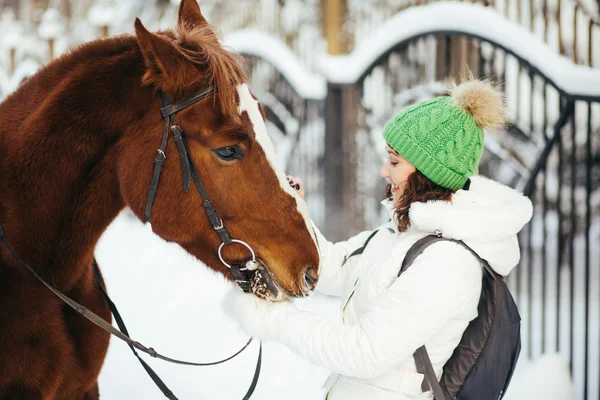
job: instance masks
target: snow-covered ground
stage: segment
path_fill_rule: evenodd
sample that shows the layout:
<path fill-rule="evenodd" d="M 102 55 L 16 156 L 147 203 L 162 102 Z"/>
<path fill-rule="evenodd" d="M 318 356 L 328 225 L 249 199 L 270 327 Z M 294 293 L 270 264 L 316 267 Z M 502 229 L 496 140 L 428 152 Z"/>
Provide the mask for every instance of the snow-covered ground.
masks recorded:
<path fill-rule="evenodd" d="M 167 356 L 198 362 L 206 362 L 224 358 L 235 352 L 246 342 L 247 338 L 223 312 L 221 306 L 222 299 L 231 284 L 189 255 L 177 245 L 167 243 L 152 233 L 150 227 L 141 223 L 126 211 L 118 217 L 101 238 L 95 254 L 103 273 L 112 299 L 118 305 L 133 338 Z M 245 394 L 253 375 L 259 344 L 253 343 L 247 350 L 235 359 L 219 366 L 201 367 L 180 366 L 144 357 L 180 400 L 201 399 L 239 400 Z M 262 370 L 258 386 L 252 399 L 263 400 L 282 398 L 291 400 L 322 399 L 321 387 L 328 374 L 327 370 L 313 365 L 279 344 L 267 341 L 264 345 Z M 543 356 L 535 365 L 522 357 L 505 400 L 571 400 L 575 398 L 568 375 L 568 364 L 556 356 Z M 100 376 L 101 397 L 109 399 L 164 399 L 125 343 L 112 338 L 107 358 Z M 316 294 L 299 302 L 300 307 L 317 313 L 325 318 L 337 319 L 339 302 L 332 298 Z"/>

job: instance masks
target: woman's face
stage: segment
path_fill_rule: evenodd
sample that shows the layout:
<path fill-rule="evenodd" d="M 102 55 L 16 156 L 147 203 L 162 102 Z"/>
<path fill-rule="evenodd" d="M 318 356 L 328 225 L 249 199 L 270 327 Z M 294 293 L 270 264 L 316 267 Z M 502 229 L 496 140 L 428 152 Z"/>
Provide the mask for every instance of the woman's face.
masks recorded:
<path fill-rule="evenodd" d="M 395 205 L 404 192 L 406 185 L 406 183 L 410 175 L 416 171 L 416 169 L 411 163 L 401 156 L 394 150 L 390 146 L 386 144 L 386 150 L 388 154 L 387 160 L 380 172 L 380 175 L 388 181 L 391 185 L 391 191 Z"/>

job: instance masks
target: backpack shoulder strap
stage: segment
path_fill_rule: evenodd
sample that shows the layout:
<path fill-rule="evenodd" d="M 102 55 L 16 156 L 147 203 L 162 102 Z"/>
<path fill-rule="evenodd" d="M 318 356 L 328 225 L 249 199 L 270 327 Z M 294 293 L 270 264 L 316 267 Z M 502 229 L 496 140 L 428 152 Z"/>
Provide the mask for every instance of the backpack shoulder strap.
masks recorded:
<path fill-rule="evenodd" d="M 374 230 L 366 240 L 363 246 L 358 248 L 351 253 L 351 254 L 347 256 L 342 265 L 350 258 L 354 256 L 362 254 L 370 241 L 378 232 L 380 230 Z"/>
<path fill-rule="evenodd" d="M 418 256 L 422 254 L 425 249 L 434 243 L 442 241 L 447 241 L 456 243 L 462 246 L 470 252 L 480 263 L 489 274 L 495 278 L 499 275 L 493 271 L 489 265 L 488 262 L 481 258 L 477 253 L 461 240 L 458 240 L 440 237 L 433 235 L 428 235 L 415 242 L 409 249 L 406 254 L 399 272 L 398 277 L 409 268 Z"/>
<path fill-rule="evenodd" d="M 415 361 L 417 372 L 425 375 L 421 388 L 423 392 L 433 391 L 435 400 L 447 400 L 437 378 L 427 351 L 424 345 L 423 345 L 414 352 L 413 357 Z"/>
<path fill-rule="evenodd" d="M 420 239 L 413 244 L 409 249 L 406 254 L 399 272 L 398 275 L 399 276 L 408 269 L 419 255 L 421 255 L 425 249 L 435 242 L 452 240 L 451 239 L 447 239 L 433 235 L 429 235 Z"/>
<path fill-rule="evenodd" d="M 415 361 L 417 371 L 425 376 L 421 387 L 423 392 L 433 391 L 435 400 L 447 400 L 437 378 L 427 351 L 425 346 L 423 345 L 414 352 L 413 357 Z M 496 277 L 496 273 L 493 273 L 488 263 L 484 260 L 474 251 L 462 241 L 440 237 L 433 235 L 429 235 L 420 239 L 411 246 L 407 252 L 403 261 L 402 266 L 398 274 L 398 277 L 409 268 L 418 256 L 422 254 L 427 247 L 434 243 L 442 241 L 450 241 L 461 245 L 468 250 L 478 259 L 480 263 L 492 276 Z"/>

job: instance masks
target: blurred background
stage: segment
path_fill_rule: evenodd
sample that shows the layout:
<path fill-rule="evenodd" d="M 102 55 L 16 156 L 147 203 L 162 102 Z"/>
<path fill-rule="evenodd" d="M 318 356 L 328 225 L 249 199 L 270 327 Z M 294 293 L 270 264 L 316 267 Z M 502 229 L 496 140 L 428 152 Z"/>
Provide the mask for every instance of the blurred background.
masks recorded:
<path fill-rule="evenodd" d="M 342 239 L 361 230 L 375 227 L 388 216 L 380 207 L 385 185 L 378 173 L 385 154 L 381 131 L 386 121 L 407 105 L 445 93 L 449 83 L 470 70 L 478 77 L 490 77 L 504 89 L 512 123 L 503 133 L 486 133 L 486 149 L 479 173 L 521 190 L 535 202 L 534 218 L 521 234 L 522 264 L 507 279 L 518 302 L 523 320 L 523 358 L 534 359 L 545 353 L 559 353 L 571 370 L 578 399 L 600 399 L 600 166 L 600 0 L 482 0 L 446 1 L 422 0 L 200 0 L 203 15 L 221 32 L 223 43 L 248 57 L 250 84 L 266 110 L 270 135 L 275 143 L 283 170 L 305 180 L 310 214 L 330 239 Z M 0 0 L 0 100 L 40 67 L 82 42 L 133 31 L 134 17 L 139 17 L 149 29 L 166 29 L 174 26 L 179 0 Z"/>

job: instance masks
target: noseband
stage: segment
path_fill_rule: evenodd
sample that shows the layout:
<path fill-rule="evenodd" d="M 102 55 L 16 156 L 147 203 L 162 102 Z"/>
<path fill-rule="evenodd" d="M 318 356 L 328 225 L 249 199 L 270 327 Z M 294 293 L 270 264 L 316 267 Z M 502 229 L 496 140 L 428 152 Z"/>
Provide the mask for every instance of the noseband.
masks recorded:
<path fill-rule="evenodd" d="M 214 230 L 219 234 L 221 241 L 218 251 L 218 255 L 221 262 L 230 269 L 237 283 L 245 293 L 250 293 L 251 269 L 256 269 L 257 265 L 255 253 L 245 241 L 232 238 L 216 210 L 205 189 L 192 158 L 182 130 L 174 121 L 176 114 L 186 108 L 216 93 L 216 88 L 209 87 L 203 91 L 178 104 L 171 104 L 164 92 L 160 91 L 162 101 L 161 114 L 164 120 L 163 134 L 154 164 L 154 169 L 144 215 L 145 222 L 149 222 L 161 172 L 166 159 L 166 148 L 170 130 L 173 132 L 173 137 L 178 149 L 182 168 L 184 192 L 188 192 L 191 186 L 190 175 L 193 180 L 202 201 L 203 207 Z M 223 248 L 233 243 L 237 243 L 247 247 L 253 257 L 243 266 L 239 264 L 227 264 L 222 255 Z"/>

